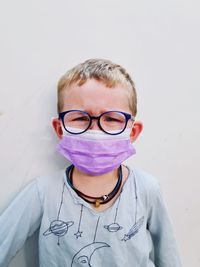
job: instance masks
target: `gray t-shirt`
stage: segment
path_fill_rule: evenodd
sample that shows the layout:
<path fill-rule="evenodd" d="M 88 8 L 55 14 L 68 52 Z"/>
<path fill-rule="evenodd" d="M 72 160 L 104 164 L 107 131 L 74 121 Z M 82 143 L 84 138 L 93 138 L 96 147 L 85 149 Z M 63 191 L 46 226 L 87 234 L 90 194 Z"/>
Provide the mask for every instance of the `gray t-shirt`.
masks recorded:
<path fill-rule="evenodd" d="M 58 171 L 47 177 L 40 177 L 35 179 L 25 187 L 0 217 L 0 267 L 6 267 L 10 260 L 23 245 L 28 236 L 32 235 L 40 227 L 39 238 L 39 257 L 40 267 L 54 267 L 87 266 L 100 267 L 104 266 L 109 267 L 180 267 L 181 264 L 171 226 L 163 200 L 160 192 L 160 188 L 157 181 L 150 175 L 141 171 L 129 169 L 129 175 L 124 185 L 120 195 L 111 207 L 102 212 L 96 211 L 86 202 L 77 195 L 69 185 L 66 179 L 65 170 Z"/>

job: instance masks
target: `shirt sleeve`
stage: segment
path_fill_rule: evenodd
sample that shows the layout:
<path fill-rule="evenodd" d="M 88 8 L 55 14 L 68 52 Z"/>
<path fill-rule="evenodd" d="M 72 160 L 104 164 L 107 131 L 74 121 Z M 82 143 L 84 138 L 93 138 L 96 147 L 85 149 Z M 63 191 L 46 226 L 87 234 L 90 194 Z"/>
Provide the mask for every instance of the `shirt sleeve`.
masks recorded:
<path fill-rule="evenodd" d="M 156 185 L 150 197 L 151 201 L 149 212 L 148 221 L 148 228 L 151 234 L 152 239 L 154 247 L 154 259 L 156 267 L 182 267 L 174 235 L 173 234 L 172 225 L 169 219 L 166 206 L 162 196 L 161 191 L 159 185 Z"/>
<path fill-rule="evenodd" d="M 33 234 L 37 230 L 40 225 L 42 214 L 42 208 L 39 194 L 37 184 L 37 180 L 34 180 L 25 187 L 17 196 L 14 200 L 3 213 L 0 217 L 0 267 L 7 267 L 10 261 L 15 255 L 19 249 L 21 249 L 27 238 Z"/>

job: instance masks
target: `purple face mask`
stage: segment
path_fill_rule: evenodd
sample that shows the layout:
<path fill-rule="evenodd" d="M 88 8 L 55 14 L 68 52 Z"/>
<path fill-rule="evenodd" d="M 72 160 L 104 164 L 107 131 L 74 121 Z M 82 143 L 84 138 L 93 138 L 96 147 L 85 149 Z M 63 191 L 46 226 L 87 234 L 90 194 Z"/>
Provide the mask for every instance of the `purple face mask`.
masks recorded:
<path fill-rule="evenodd" d="M 130 141 L 130 129 L 127 129 L 122 133 L 118 135 L 110 135 L 106 134 L 101 131 L 93 130 L 89 130 L 82 134 L 78 135 L 74 135 L 67 132 L 63 130 L 64 134 L 61 140 L 56 148 L 58 152 L 71 162 L 75 166 L 80 170 L 90 175 L 95 176 L 107 173 L 119 167 L 121 163 L 132 155 L 136 153 L 136 152 Z"/>

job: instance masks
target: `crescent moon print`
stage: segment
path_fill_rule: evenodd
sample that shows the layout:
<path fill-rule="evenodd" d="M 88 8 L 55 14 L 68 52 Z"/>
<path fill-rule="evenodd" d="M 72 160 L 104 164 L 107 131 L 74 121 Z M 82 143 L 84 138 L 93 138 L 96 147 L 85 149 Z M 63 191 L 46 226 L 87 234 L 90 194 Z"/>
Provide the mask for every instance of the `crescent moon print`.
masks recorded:
<path fill-rule="evenodd" d="M 73 256 L 72 260 L 71 267 L 80 266 L 78 267 L 85 266 L 92 267 L 91 262 L 92 257 L 95 251 L 98 249 L 105 247 L 110 247 L 107 243 L 103 242 L 97 242 L 95 241 L 100 217 L 99 217 L 97 221 L 97 222 L 95 230 L 94 238 L 93 242 L 87 245 L 82 248 Z"/>
<path fill-rule="evenodd" d="M 139 230 L 143 224 L 144 220 L 144 216 L 140 218 L 132 227 L 127 234 L 125 234 L 122 240 L 122 241 L 126 241 L 131 239 L 133 236 L 139 232 Z"/>
<path fill-rule="evenodd" d="M 92 267 L 91 262 L 92 257 L 95 251 L 98 249 L 105 247 L 110 247 L 107 243 L 101 242 L 94 242 L 92 243 L 87 245 L 78 251 L 74 256 L 72 260 L 71 267 L 76 266 L 87 266 Z"/>

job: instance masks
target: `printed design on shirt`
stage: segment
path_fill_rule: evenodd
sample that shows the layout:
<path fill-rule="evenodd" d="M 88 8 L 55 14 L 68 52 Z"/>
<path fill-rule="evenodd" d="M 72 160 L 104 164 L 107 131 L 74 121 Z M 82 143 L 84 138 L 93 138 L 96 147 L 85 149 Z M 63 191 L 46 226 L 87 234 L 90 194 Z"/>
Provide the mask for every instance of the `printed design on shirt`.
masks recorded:
<path fill-rule="evenodd" d="M 80 228 L 81 224 L 83 209 L 83 204 L 81 204 L 81 210 L 79 222 L 78 229 L 78 231 L 74 234 L 78 240 L 79 237 L 82 237 L 82 233 L 84 232 L 80 231 Z"/>
<path fill-rule="evenodd" d="M 104 225 L 104 228 L 110 232 L 116 232 L 124 228 L 121 226 L 116 222 L 117 218 L 118 210 L 121 197 L 121 192 L 118 200 L 118 203 L 116 209 L 115 215 L 114 222 L 108 225 Z"/>
<path fill-rule="evenodd" d="M 125 234 L 122 240 L 122 241 L 126 241 L 131 239 L 133 236 L 139 232 L 139 230 L 143 224 L 144 220 L 144 216 L 142 216 L 131 228 L 127 234 Z"/>
<path fill-rule="evenodd" d="M 65 186 L 65 182 L 63 185 L 62 195 L 59 209 L 57 217 L 57 219 L 51 222 L 49 228 L 42 234 L 45 236 L 52 234 L 53 234 L 58 237 L 58 240 L 57 245 L 60 245 L 60 237 L 61 237 L 67 234 L 69 227 L 71 227 L 74 223 L 74 221 L 68 221 L 66 222 L 62 220 L 60 220 L 60 213 L 63 202 L 63 198 Z"/>
<path fill-rule="evenodd" d="M 73 225 L 75 223 L 72 221 L 65 222 L 61 220 L 55 220 L 50 223 L 50 227 L 42 234 L 45 236 L 52 234 L 53 234 L 59 237 L 64 236 L 67 232 L 69 227 Z"/>
<path fill-rule="evenodd" d="M 97 242 L 95 241 L 96 239 L 97 230 L 100 218 L 99 216 L 98 218 L 95 231 L 93 242 L 87 245 L 82 248 L 73 256 L 71 264 L 71 267 L 76 266 L 85 266 L 92 267 L 91 262 L 93 254 L 94 256 L 95 251 L 101 248 L 106 247 L 110 247 L 107 243 L 103 242 Z"/>
<path fill-rule="evenodd" d="M 135 197 L 134 195 L 135 199 L 135 211 L 134 220 L 134 224 L 130 229 L 128 232 L 129 233 L 124 234 L 124 237 L 120 240 L 123 241 L 127 241 L 129 240 L 138 233 L 144 222 L 144 216 L 143 216 L 139 219 L 137 221 L 137 216 L 138 216 L 137 212 L 138 208 L 138 203 L 137 186 L 135 176 L 134 177 L 134 187 Z"/>

